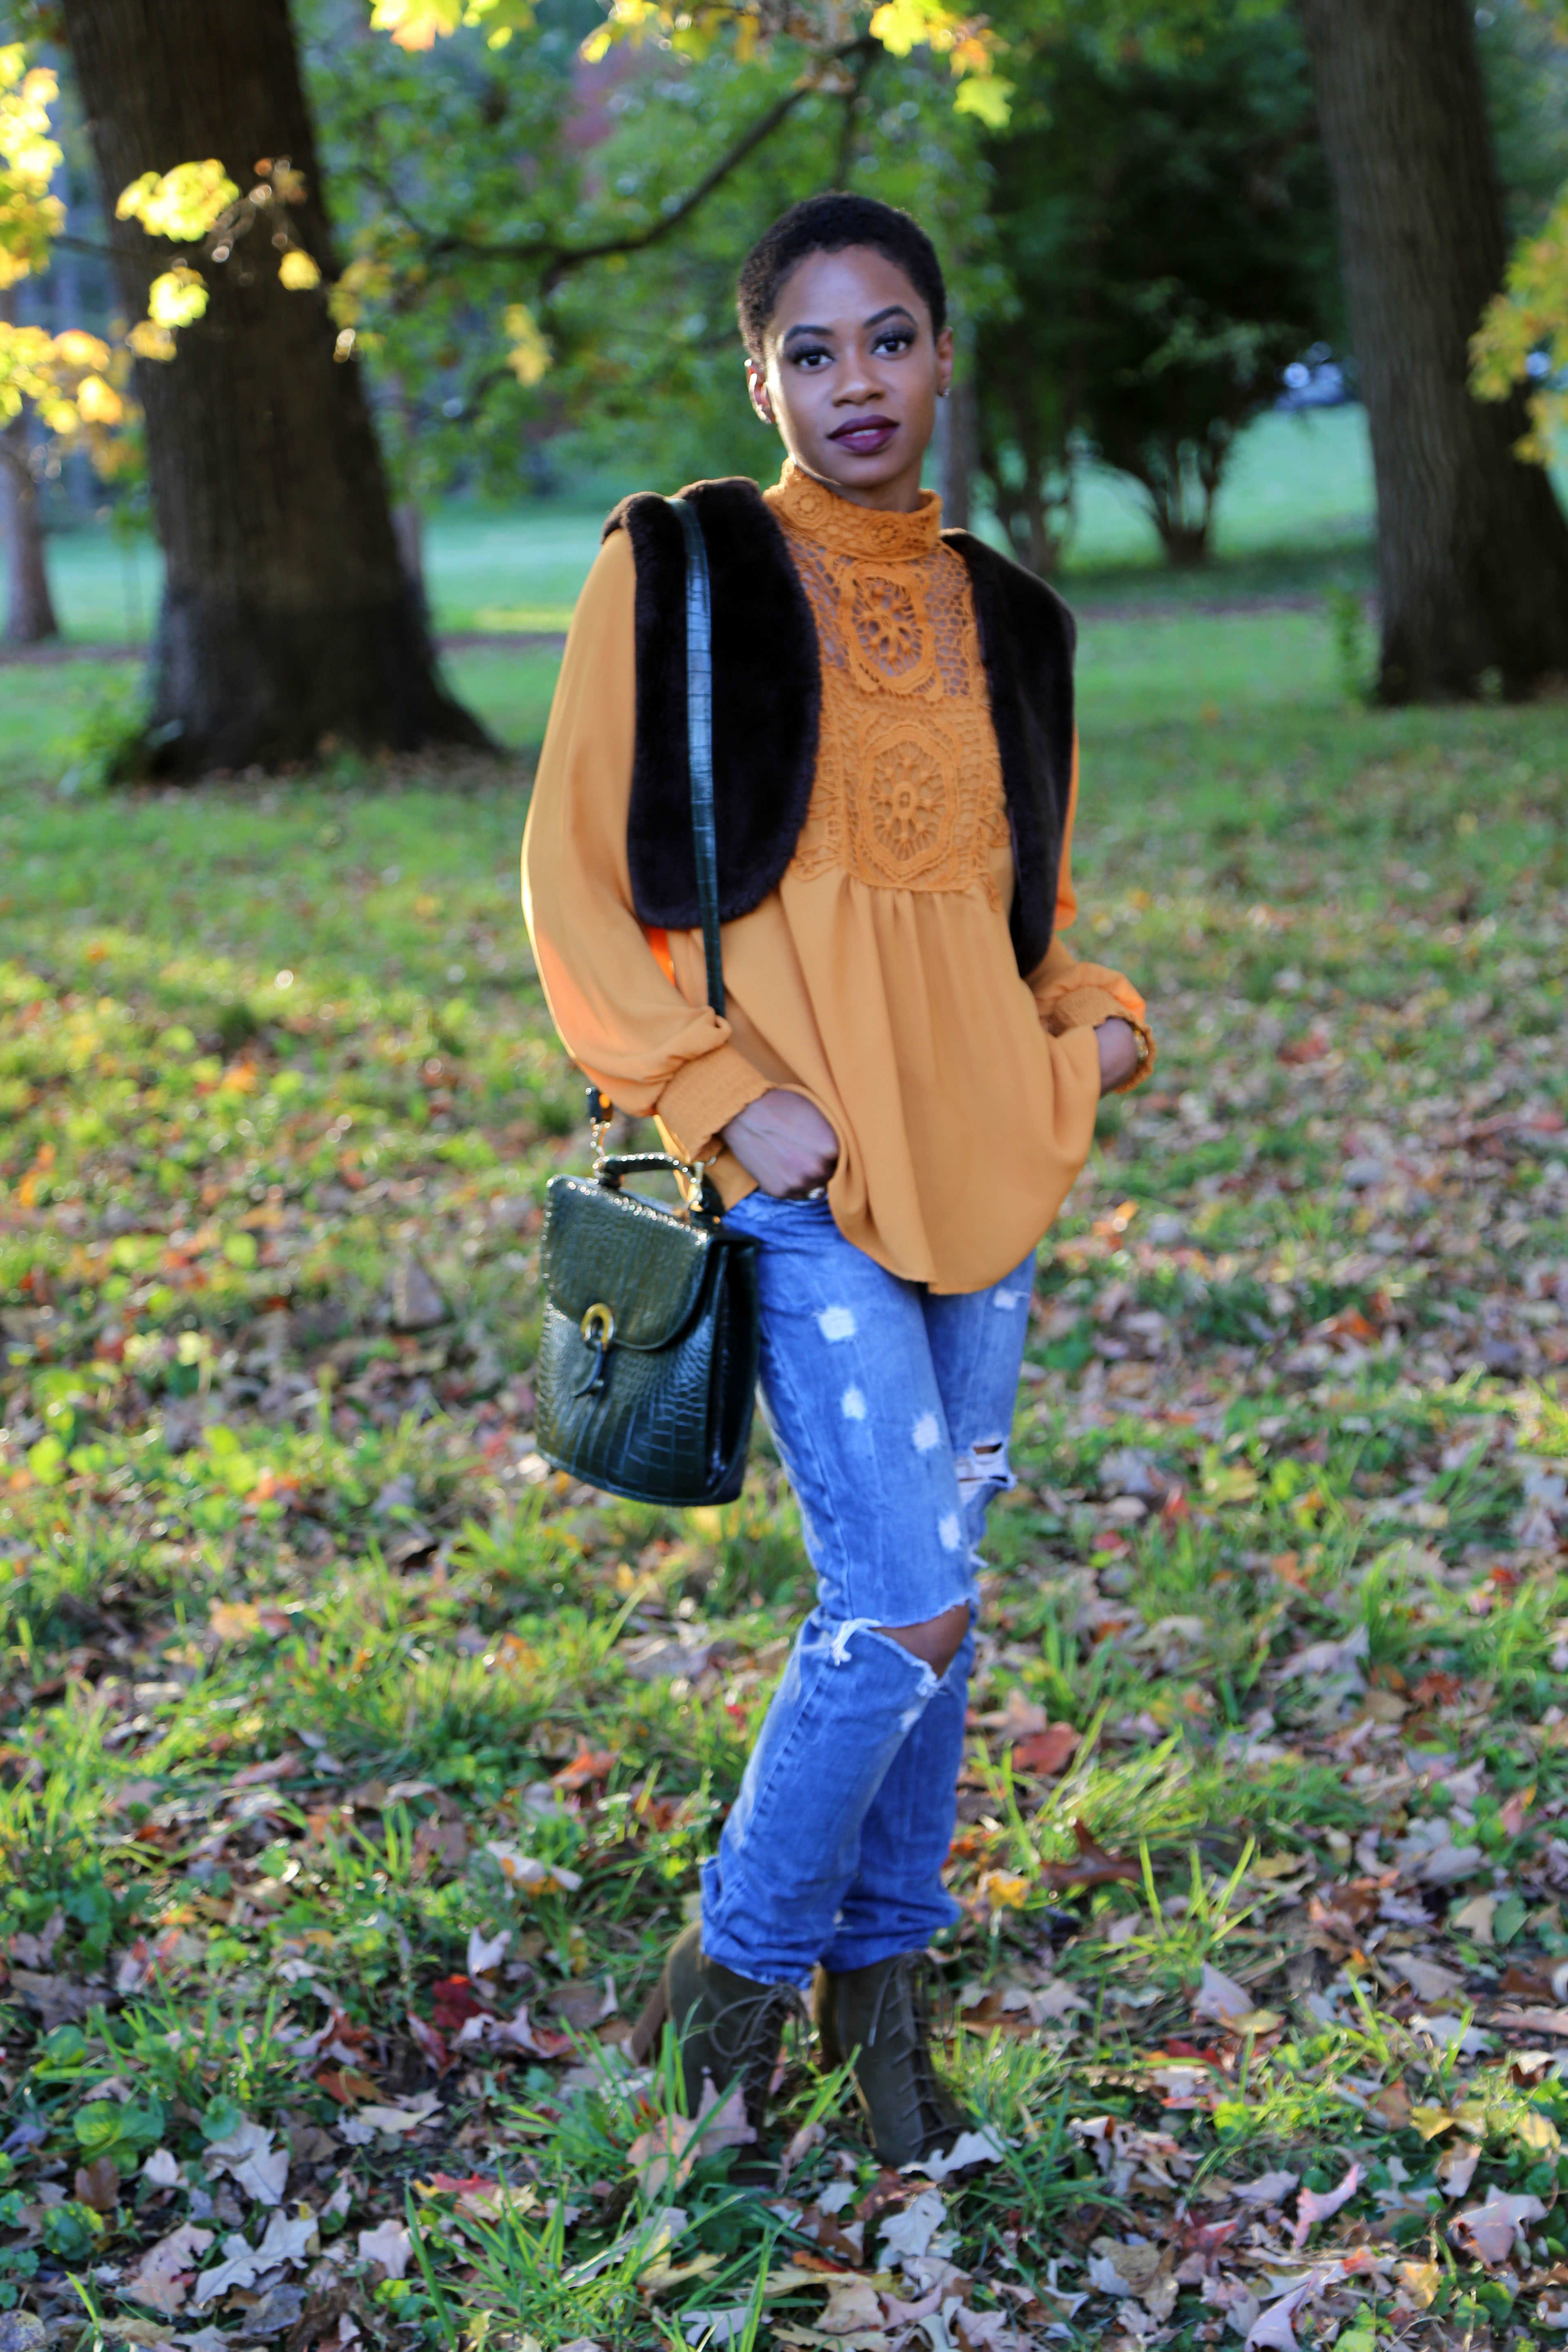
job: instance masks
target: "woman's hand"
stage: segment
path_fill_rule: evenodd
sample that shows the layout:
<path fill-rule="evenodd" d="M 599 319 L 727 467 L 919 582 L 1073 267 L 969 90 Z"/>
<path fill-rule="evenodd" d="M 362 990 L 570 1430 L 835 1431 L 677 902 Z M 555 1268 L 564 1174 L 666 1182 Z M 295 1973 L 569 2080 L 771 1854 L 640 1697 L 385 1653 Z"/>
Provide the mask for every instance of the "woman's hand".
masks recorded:
<path fill-rule="evenodd" d="M 1142 1058 L 1139 1052 L 1138 1034 L 1131 1023 L 1121 1018 L 1111 1018 L 1097 1025 L 1095 1034 L 1099 1052 L 1101 1095 L 1121 1086 L 1137 1071 Z"/>
<path fill-rule="evenodd" d="M 836 1132 L 815 1106 L 804 1097 L 784 1089 L 773 1089 L 742 1109 L 721 1131 L 723 1141 L 764 1192 L 782 1198 L 803 1198 L 825 1186 L 837 1164 L 838 1148 Z"/>

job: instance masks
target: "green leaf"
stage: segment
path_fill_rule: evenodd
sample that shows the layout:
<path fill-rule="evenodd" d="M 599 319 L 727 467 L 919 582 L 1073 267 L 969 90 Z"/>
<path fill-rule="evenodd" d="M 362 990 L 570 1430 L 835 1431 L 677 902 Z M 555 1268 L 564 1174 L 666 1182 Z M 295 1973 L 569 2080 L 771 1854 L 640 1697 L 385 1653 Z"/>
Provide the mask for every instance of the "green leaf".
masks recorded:
<path fill-rule="evenodd" d="M 79 2146 L 89 2160 L 111 2151 L 122 2137 L 122 2109 L 117 2101 L 91 2101 L 78 2110 L 73 2119 L 73 2129 Z"/>
<path fill-rule="evenodd" d="M 47 2250 L 65 2263 L 82 2263 L 91 2254 L 104 2226 L 99 2215 L 86 2205 L 71 2200 L 46 2211 L 43 2222 L 43 2239 Z"/>
<path fill-rule="evenodd" d="M 954 110 L 958 114 L 972 116 L 994 132 L 1005 129 L 1010 118 L 1014 84 L 999 77 L 985 75 L 969 75 L 960 82 L 954 97 Z"/>
<path fill-rule="evenodd" d="M 52 1486 L 59 1483 L 64 1475 L 66 1464 L 66 1448 L 58 1437 L 49 1434 L 38 1440 L 29 1448 L 26 1457 L 28 1467 L 37 1483 L 44 1486 Z"/>
<path fill-rule="evenodd" d="M 133 2148 L 143 2149 L 155 2146 L 163 2137 L 165 2116 L 162 2102 L 154 2095 L 142 2104 L 126 2103 L 120 2110 L 121 2137 Z"/>
<path fill-rule="evenodd" d="M 211 2145 L 231 2137 L 246 2120 L 243 2109 L 232 2099 L 220 2096 L 211 2103 L 201 2118 L 199 2127 L 205 2139 Z"/>

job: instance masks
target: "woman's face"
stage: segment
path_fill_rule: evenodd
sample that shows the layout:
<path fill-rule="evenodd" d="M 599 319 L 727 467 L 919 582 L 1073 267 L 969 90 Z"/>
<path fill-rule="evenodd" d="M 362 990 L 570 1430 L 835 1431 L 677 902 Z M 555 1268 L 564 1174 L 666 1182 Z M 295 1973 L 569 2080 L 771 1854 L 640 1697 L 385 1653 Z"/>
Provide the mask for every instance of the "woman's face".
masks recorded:
<path fill-rule="evenodd" d="M 949 388 L 952 370 L 952 337 L 948 329 L 934 336 L 927 304 L 899 264 L 875 247 L 858 247 L 808 255 L 785 278 L 766 333 L 763 367 L 747 362 L 751 397 L 759 417 L 777 426 L 788 453 L 802 468 L 864 506 L 912 512 L 918 502 L 921 463 L 934 429 L 936 398 Z"/>

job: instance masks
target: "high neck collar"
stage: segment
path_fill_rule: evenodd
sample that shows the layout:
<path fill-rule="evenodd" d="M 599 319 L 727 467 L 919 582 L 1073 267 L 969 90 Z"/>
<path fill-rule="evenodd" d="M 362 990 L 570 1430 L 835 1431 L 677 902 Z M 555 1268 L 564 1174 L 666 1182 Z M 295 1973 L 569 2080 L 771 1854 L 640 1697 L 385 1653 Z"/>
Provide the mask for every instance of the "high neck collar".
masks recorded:
<path fill-rule="evenodd" d="M 917 509 L 910 513 L 862 507 L 802 470 L 792 459 L 785 462 L 778 485 L 765 494 L 786 524 L 841 554 L 909 560 L 931 554 L 939 544 L 942 523 L 942 501 L 937 492 L 922 489 Z"/>

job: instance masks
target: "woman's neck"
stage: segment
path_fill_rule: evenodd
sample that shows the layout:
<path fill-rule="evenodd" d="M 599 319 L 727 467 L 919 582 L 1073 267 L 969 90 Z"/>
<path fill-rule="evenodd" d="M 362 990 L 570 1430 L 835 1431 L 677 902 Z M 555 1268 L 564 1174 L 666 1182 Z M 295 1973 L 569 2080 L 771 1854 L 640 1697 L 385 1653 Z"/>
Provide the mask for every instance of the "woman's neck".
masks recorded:
<path fill-rule="evenodd" d="M 811 469 L 791 452 L 790 460 L 798 472 L 846 502 L 875 511 L 913 513 L 919 510 L 922 495 L 921 474 L 922 459 L 885 484 L 853 488 Z"/>

